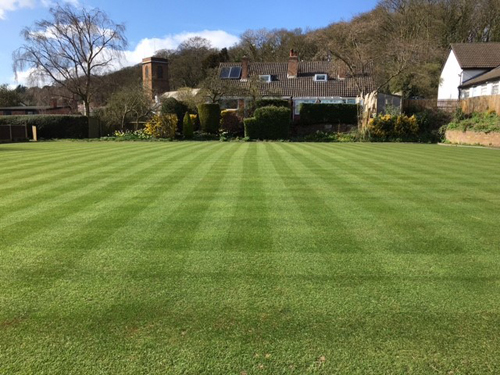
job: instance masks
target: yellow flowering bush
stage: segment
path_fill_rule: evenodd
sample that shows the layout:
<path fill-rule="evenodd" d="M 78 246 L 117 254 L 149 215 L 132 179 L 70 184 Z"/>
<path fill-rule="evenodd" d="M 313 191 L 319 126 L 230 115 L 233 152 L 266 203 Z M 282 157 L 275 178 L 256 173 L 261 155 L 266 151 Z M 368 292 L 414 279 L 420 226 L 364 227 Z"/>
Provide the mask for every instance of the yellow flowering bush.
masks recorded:
<path fill-rule="evenodd" d="M 174 138 L 177 126 L 178 120 L 177 116 L 174 114 L 165 114 L 163 115 L 159 114 L 152 117 L 150 121 L 147 122 L 145 126 L 144 132 L 149 135 L 156 138 Z"/>
<path fill-rule="evenodd" d="M 418 136 L 419 130 L 417 119 L 414 115 L 410 117 L 403 115 L 391 115 L 387 114 L 385 115 L 379 115 L 369 121 L 368 127 L 370 135 L 373 139 L 387 140 L 392 139 L 410 140 L 414 137 Z"/>

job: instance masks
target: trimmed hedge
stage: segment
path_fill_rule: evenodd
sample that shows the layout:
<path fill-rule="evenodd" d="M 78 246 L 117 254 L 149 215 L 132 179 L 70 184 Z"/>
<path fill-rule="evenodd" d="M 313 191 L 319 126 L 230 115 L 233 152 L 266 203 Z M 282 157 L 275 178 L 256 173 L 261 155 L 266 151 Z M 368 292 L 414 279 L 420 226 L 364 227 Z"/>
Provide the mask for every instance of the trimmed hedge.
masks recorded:
<path fill-rule="evenodd" d="M 238 115 L 237 111 L 233 110 L 223 110 L 221 113 L 220 128 L 222 132 L 226 132 L 233 135 L 242 135 L 244 131 L 242 119 Z"/>
<path fill-rule="evenodd" d="M 268 106 L 256 110 L 253 118 L 248 118 L 244 120 L 245 136 L 251 139 L 274 140 L 289 138 L 290 130 L 291 109 L 282 107 Z"/>
<path fill-rule="evenodd" d="M 177 126 L 180 132 L 182 129 L 184 115 L 188 110 L 188 106 L 184 103 L 173 98 L 167 98 L 162 100 L 161 113 L 162 115 L 173 114 L 177 116 L 178 122 Z"/>
<path fill-rule="evenodd" d="M 282 107 L 290 108 L 290 103 L 288 100 L 282 99 L 261 99 L 256 101 L 256 109 L 269 106 Z"/>
<path fill-rule="evenodd" d="M 79 139 L 88 138 L 89 134 L 89 122 L 87 116 L 69 115 L 22 115 L 18 116 L 0 116 L 0 124 L 7 125 L 17 125 L 28 126 L 28 130 L 31 134 L 31 127 L 36 125 L 38 138 L 43 139 L 61 139 L 66 138 Z"/>
<path fill-rule="evenodd" d="M 220 108 L 219 104 L 202 104 L 198 106 L 198 113 L 202 132 L 213 134 L 217 134 L 219 128 L 220 122 Z"/>
<path fill-rule="evenodd" d="M 300 110 L 300 122 L 305 125 L 328 124 L 338 124 L 355 125 L 358 121 L 358 105 L 354 104 L 318 104 L 302 103 Z"/>

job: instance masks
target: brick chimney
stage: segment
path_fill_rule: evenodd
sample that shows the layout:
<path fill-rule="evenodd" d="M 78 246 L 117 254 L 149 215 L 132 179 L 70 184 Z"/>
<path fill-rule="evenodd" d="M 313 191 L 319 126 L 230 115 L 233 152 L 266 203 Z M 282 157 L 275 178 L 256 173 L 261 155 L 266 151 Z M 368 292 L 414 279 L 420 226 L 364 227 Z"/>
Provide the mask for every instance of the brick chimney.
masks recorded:
<path fill-rule="evenodd" d="M 346 64 L 342 62 L 339 62 L 337 66 L 337 79 L 339 80 L 343 80 L 347 77 L 348 73 L 348 69 Z"/>
<path fill-rule="evenodd" d="M 297 78 L 298 74 L 298 70 L 299 62 L 297 53 L 292 49 L 291 51 L 290 49 L 290 55 L 288 63 L 288 67 L 287 76 L 289 78 Z"/>
<path fill-rule="evenodd" d="M 241 80 L 247 80 L 249 76 L 249 59 L 247 56 L 243 56 L 242 59 L 242 67 Z"/>

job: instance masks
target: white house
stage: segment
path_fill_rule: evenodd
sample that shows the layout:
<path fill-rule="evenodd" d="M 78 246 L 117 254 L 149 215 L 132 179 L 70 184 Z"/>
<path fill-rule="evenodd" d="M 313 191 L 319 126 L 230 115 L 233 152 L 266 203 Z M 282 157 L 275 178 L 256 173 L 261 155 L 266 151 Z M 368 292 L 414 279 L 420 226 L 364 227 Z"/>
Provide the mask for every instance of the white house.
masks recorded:
<path fill-rule="evenodd" d="M 459 43 L 452 44 L 450 54 L 442 71 L 438 94 L 438 100 L 456 100 L 460 98 L 498 94 L 498 84 L 500 81 L 500 43 Z"/>

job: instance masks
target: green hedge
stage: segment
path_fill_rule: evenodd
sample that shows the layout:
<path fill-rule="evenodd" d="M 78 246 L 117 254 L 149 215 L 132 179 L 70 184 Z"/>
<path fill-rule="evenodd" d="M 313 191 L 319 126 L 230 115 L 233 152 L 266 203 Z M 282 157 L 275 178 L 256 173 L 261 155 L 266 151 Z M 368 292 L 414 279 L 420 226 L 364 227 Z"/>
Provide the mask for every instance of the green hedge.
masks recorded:
<path fill-rule="evenodd" d="M 198 106 L 198 112 L 201 128 L 202 131 L 207 133 L 214 134 L 218 132 L 220 121 L 220 108 L 219 104 L 202 104 Z"/>
<path fill-rule="evenodd" d="M 38 138 L 43 139 L 61 139 L 66 138 L 79 139 L 88 138 L 89 134 L 89 127 L 88 118 L 84 116 L 56 115 L 23 115 L 19 116 L 0 116 L 0 125 L 28 125 L 28 130 L 31 134 L 31 127 L 36 125 Z"/>
<path fill-rule="evenodd" d="M 248 118 L 244 120 L 245 136 L 251 139 L 263 139 L 270 140 L 285 139 L 289 138 L 290 129 L 291 109 L 282 107 L 268 106 L 256 110 L 253 118 Z"/>
<path fill-rule="evenodd" d="M 315 104 L 305 103 L 301 105 L 300 112 L 300 122 L 305 125 L 328 124 L 338 124 L 355 125 L 358 121 L 358 105 L 354 104 Z"/>
<path fill-rule="evenodd" d="M 179 131 L 183 130 L 182 129 L 183 123 L 183 119 L 185 114 L 188 110 L 188 106 L 184 103 L 173 98 L 167 98 L 162 101 L 161 114 L 164 115 L 170 114 L 174 114 L 178 117 L 178 122 L 177 126 Z"/>
<path fill-rule="evenodd" d="M 282 107 L 290 108 L 290 103 L 288 100 L 282 99 L 261 99 L 256 101 L 256 109 L 269 106 Z"/>
<path fill-rule="evenodd" d="M 184 116 L 183 123 L 183 134 L 186 139 L 192 139 L 193 137 L 193 123 L 190 115 L 189 112 L 186 112 Z"/>

